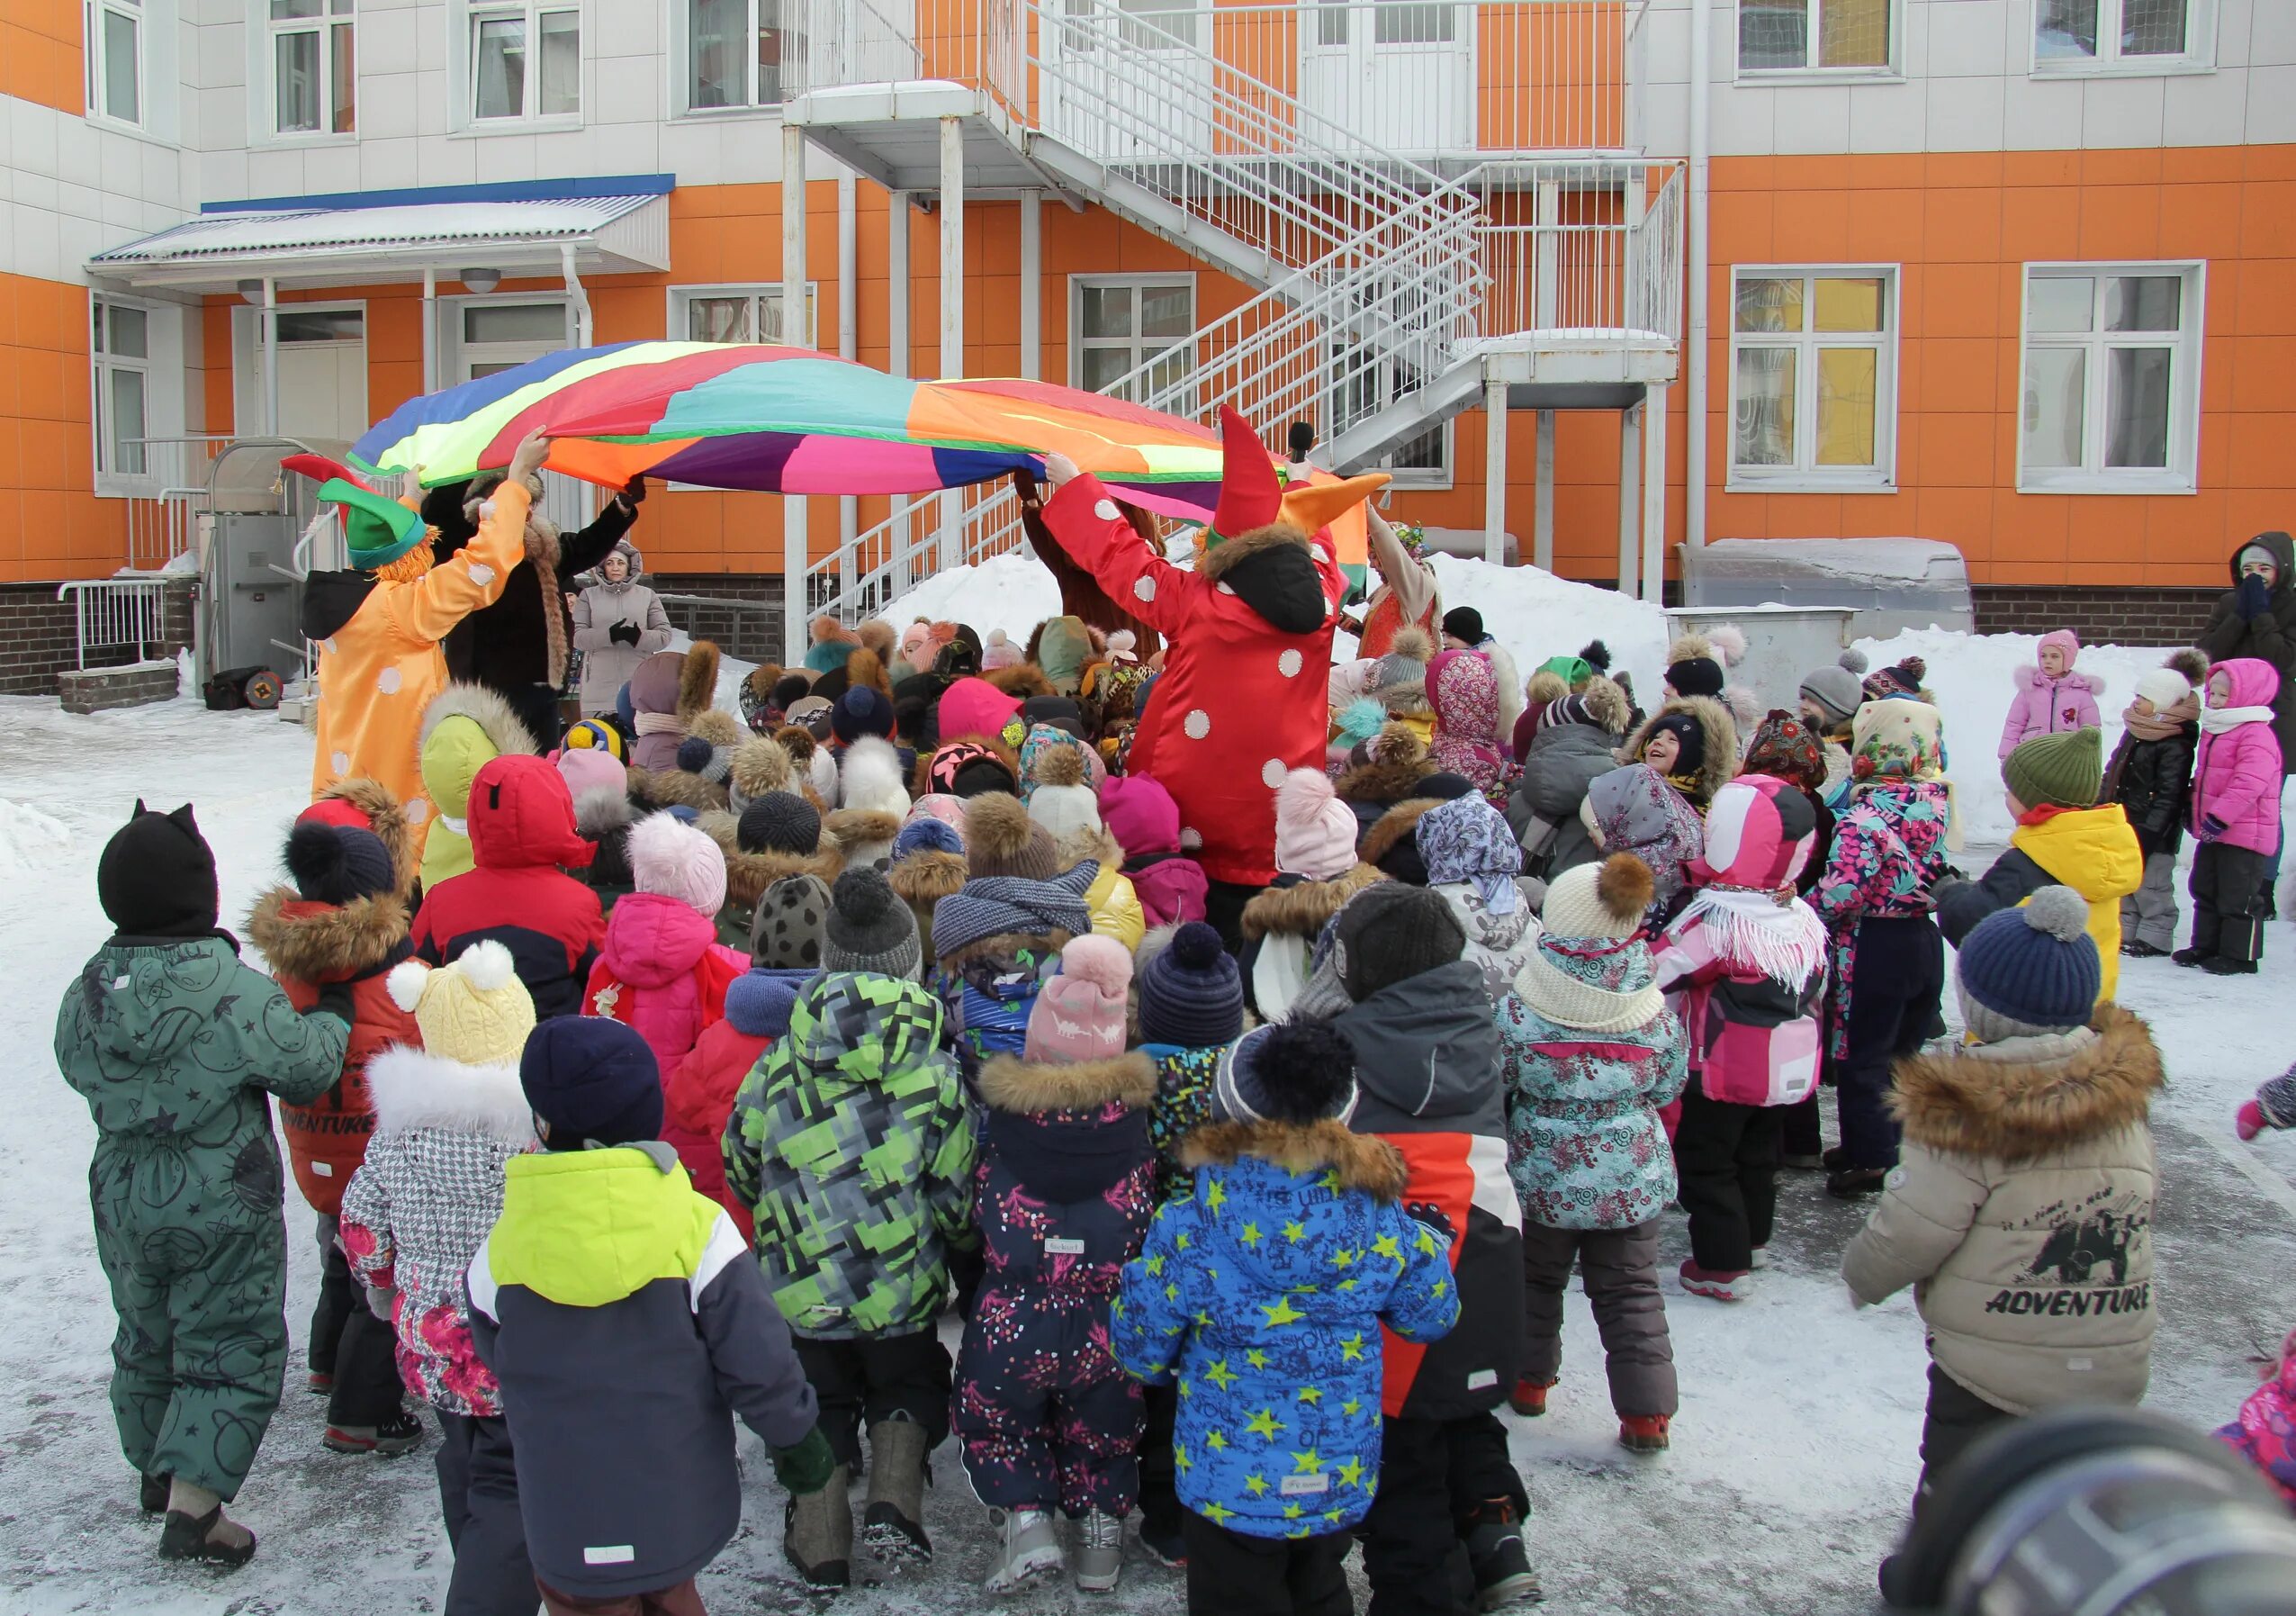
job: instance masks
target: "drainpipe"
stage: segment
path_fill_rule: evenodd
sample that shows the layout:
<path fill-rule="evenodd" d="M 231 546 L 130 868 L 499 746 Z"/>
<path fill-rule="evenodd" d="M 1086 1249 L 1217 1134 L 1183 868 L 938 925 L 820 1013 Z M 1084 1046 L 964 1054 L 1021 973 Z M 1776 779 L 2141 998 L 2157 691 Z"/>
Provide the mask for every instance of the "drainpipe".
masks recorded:
<path fill-rule="evenodd" d="M 1687 548 L 1697 549 L 1705 544 L 1706 521 L 1707 390 L 1709 305 L 1709 232 L 1713 0 L 1692 0 L 1690 47 L 1688 226 L 1688 329 L 1686 381 L 1686 473 L 1685 510 Z"/>
<path fill-rule="evenodd" d="M 266 430 L 274 437 L 280 435 L 279 393 L 277 357 L 278 310 L 275 277 L 266 275 L 262 281 L 263 300 L 262 317 L 263 323 L 264 388 L 266 405 Z"/>
<path fill-rule="evenodd" d="M 435 267 L 426 266 L 423 272 L 422 294 L 422 391 L 427 394 L 437 390 L 437 273 Z"/>
<path fill-rule="evenodd" d="M 592 311 L 586 290 L 577 274 L 575 248 L 572 244 L 562 244 L 560 248 L 562 275 L 565 289 L 572 302 L 574 315 L 573 347 L 588 347 L 592 342 Z"/>

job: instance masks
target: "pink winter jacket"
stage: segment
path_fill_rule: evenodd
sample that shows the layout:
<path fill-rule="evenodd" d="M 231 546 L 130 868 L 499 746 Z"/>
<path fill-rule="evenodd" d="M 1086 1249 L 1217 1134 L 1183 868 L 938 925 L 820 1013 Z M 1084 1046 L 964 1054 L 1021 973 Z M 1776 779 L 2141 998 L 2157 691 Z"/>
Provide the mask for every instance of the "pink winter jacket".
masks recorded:
<path fill-rule="evenodd" d="M 2005 759 L 2021 742 L 2040 736 L 2102 726 L 2096 697 L 2102 683 L 2073 668 L 2053 681 L 2043 674 L 2036 665 L 2015 669 L 2016 693 L 2009 708 L 1997 755 Z"/>
<path fill-rule="evenodd" d="M 2278 844 L 2282 772 L 2281 750 L 2272 726 L 2271 702 L 2280 688 L 2280 676 L 2271 664 L 2258 658 L 2237 658 L 2215 664 L 2209 677 L 2225 673 L 2230 680 L 2231 707 L 2256 709 L 2261 716 L 2242 721 L 2220 732 L 2211 732 L 2204 709 L 2190 808 L 2193 833 L 2204 843 L 2220 843 L 2269 855 Z"/>
<path fill-rule="evenodd" d="M 691 1051 L 706 1027 L 724 1017 L 726 989 L 749 970 L 749 956 L 716 943 L 716 923 L 674 897 L 636 892 L 619 899 L 608 919 L 604 947 L 590 974 L 582 1014 L 618 1019 L 639 1033 L 652 1050 L 662 1072 L 671 1073 Z"/>

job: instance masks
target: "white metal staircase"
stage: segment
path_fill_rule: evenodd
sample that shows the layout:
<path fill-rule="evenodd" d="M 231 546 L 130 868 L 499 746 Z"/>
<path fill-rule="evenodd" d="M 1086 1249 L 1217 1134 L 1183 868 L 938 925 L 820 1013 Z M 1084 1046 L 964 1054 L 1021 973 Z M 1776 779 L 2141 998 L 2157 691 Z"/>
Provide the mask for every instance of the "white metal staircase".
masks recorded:
<path fill-rule="evenodd" d="M 867 160 L 868 127 L 905 87 L 973 92 L 978 117 L 1045 183 L 1103 206 L 1256 289 L 1255 294 L 1103 388 L 1170 412 L 1209 420 L 1223 403 L 1269 428 L 1302 416 L 1317 422 L 1331 465 L 1359 468 L 1479 400 L 1487 375 L 1527 380 L 1542 351 L 1660 354 L 1670 368 L 1679 330 L 1679 174 L 1645 203 L 1645 163 L 1628 147 L 1624 93 L 1580 119 L 1568 156 L 1555 156 L 1552 110 L 1538 107 L 1540 145 L 1526 151 L 1523 131 L 1499 132 L 1505 151 L 1409 157 L 1367 139 L 1350 121 L 1400 134 L 1458 119 L 1457 108 L 1360 104 L 1310 104 L 1310 88 L 1330 81 L 1328 41 L 1478 30 L 1486 44 L 1508 5 L 1435 0 L 1324 0 L 1323 5 L 1212 5 L 1210 0 L 806 0 L 806 41 L 788 114 L 834 153 Z M 1016 501 L 1002 483 L 908 502 L 806 573 L 807 609 L 852 618 L 874 609 L 950 555 L 977 562 L 1022 544 Z M 1642 0 L 1511 0 L 1550 51 L 1579 27 L 1623 49 Z M 1426 95 L 1449 95 L 1456 72 L 1432 55 Z M 1480 108 L 1486 127 L 1495 95 L 1529 122 L 1506 74 Z M 1409 57 L 1408 38 L 1364 61 Z"/>

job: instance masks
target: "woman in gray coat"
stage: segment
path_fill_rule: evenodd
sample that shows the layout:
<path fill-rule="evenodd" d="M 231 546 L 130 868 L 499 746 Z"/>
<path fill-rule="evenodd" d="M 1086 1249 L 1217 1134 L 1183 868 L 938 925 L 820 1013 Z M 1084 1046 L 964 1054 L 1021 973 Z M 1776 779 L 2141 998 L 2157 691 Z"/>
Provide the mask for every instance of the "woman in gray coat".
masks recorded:
<path fill-rule="evenodd" d="M 669 647 L 673 632 L 656 593 L 637 582 L 643 562 L 636 549 L 626 541 L 618 543 L 596 569 L 600 582 L 583 591 L 573 608 L 574 645 L 584 654 L 579 695 L 581 712 L 587 717 L 613 714 L 619 691 L 643 659 Z"/>

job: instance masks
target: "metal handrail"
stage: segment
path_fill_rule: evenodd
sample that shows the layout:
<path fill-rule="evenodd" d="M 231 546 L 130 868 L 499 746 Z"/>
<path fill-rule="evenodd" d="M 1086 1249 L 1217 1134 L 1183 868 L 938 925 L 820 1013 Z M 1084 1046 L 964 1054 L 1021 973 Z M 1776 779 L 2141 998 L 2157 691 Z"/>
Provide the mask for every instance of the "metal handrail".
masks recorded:
<path fill-rule="evenodd" d="M 163 641 L 165 580 L 146 577 L 68 581 L 58 587 L 57 600 L 72 600 L 75 608 L 76 667 L 85 671 L 89 646 L 135 645 L 139 662 L 145 660 L 142 651 Z"/>

